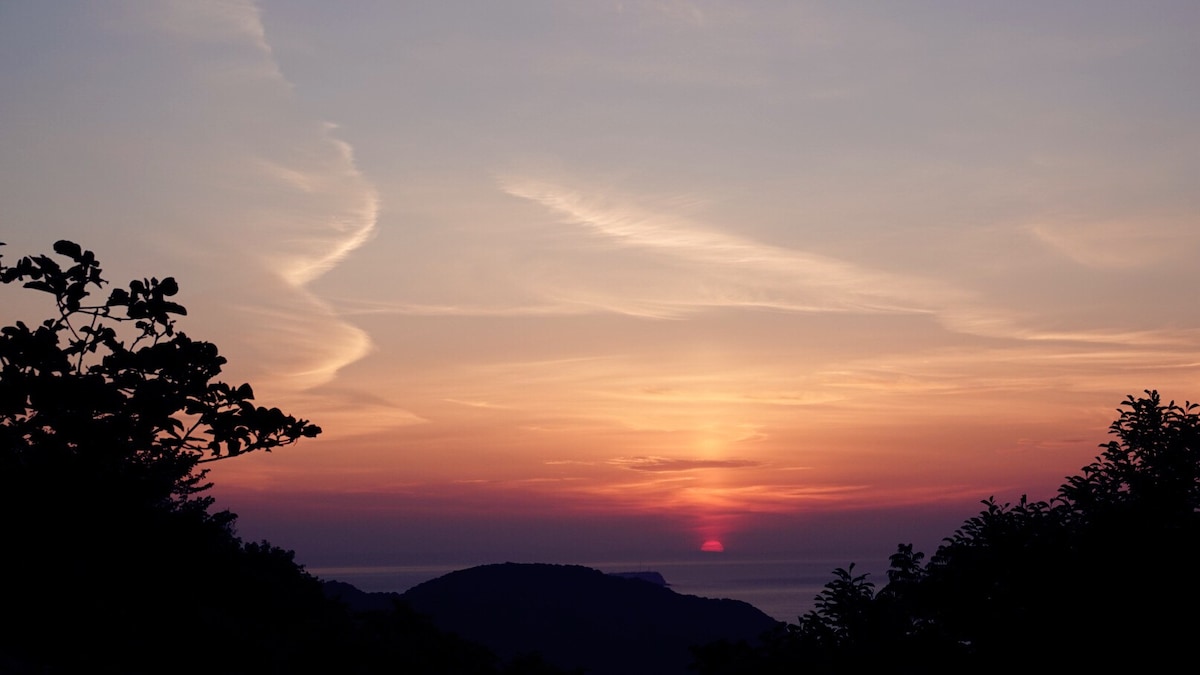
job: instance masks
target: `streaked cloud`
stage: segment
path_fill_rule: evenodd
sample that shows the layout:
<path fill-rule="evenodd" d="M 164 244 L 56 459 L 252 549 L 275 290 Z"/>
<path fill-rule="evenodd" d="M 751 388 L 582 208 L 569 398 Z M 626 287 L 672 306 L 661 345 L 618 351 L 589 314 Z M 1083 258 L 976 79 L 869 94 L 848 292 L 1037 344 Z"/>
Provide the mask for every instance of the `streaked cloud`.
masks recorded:
<path fill-rule="evenodd" d="M 142 27 L 139 39 L 149 42 L 166 37 L 172 54 L 162 59 L 162 66 L 175 80 L 161 86 L 184 91 L 191 109 L 170 141 L 175 159 L 159 178 L 164 189 L 189 192 L 200 201 L 191 212 L 154 214 L 180 232 L 177 255 L 186 268 L 175 273 L 185 290 L 203 289 L 194 316 L 220 316 L 242 339 L 217 341 L 231 353 L 231 369 L 263 383 L 262 388 L 277 395 L 312 388 L 331 381 L 340 369 L 366 355 L 372 346 L 367 333 L 340 317 L 340 312 L 308 286 L 369 240 L 376 227 L 380 197 L 356 166 L 350 145 L 336 137 L 336 127 L 303 113 L 269 46 L 259 7 L 251 1 L 129 3 L 131 23 Z M 205 268 L 222 258 L 222 280 L 206 278 Z M 152 94 L 155 81 L 150 80 L 143 94 Z"/>
<path fill-rule="evenodd" d="M 129 8 L 131 19 L 191 41 L 222 42 L 248 45 L 264 54 L 270 52 L 261 18 L 261 11 L 253 0 L 217 0 L 201 3 L 178 0 L 146 1 L 130 0 L 123 3 Z"/>
<path fill-rule="evenodd" d="M 733 469 L 758 467 L 763 464 L 758 461 L 742 459 L 698 459 L 651 457 L 621 457 L 610 460 L 611 464 L 636 471 L 653 472 L 665 472 L 688 471 L 699 469 Z"/>
<path fill-rule="evenodd" d="M 1192 250 L 1191 241 L 1194 237 L 1194 224 L 1189 228 L 1174 228 L 1153 222 L 1135 221 L 1046 221 L 1030 225 L 1029 232 L 1038 240 L 1079 264 L 1099 268 L 1128 269 L 1154 265 L 1178 254 L 1181 246 Z"/>
<path fill-rule="evenodd" d="M 630 298 L 605 298 L 601 289 L 593 289 L 579 301 L 599 307 L 638 315 L 662 313 L 668 316 L 709 307 L 731 306 L 764 308 L 802 312 L 841 311 L 894 312 L 930 312 L 962 294 L 927 280 L 867 269 L 826 256 L 759 243 L 673 215 L 670 211 L 657 211 L 602 191 L 582 192 L 538 179 L 505 176 L 499 183 L 508 194 L 542 205 L 571 224 L 586 228 L 615 247 L 648 251 L 682 267 L 667 270 L 676 280 L 680 274 L 687 274 L 686 285 L 661 279 L 662 288 L 645 288 L 639 302 L 629 303 Z"/>

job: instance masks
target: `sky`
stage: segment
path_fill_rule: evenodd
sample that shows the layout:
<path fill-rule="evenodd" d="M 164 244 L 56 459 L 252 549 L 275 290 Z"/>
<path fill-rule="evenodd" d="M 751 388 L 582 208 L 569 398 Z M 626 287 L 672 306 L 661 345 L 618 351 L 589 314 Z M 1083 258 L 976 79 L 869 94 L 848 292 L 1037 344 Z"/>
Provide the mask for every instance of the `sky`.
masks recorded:
<path fill-rule="evenodd" d="M 668 559 L 723 545 L 726 557 L 885 557 L 902 541 L 930 551 L 986 499 L 1049 498 L 1064 478 L 1092 460 L 1124 396 L 1156 388 L 1168 399 L 1200 398 L 1200 308 L 1195 301 L 1200 227 L 1200 4 L 1193 2 L 839 2 L 547 0 L 412 2 L 106 0 L 99 2 L 0 2 L 0 236 L 7 258 L 44 252 L 64 237 L 95 251 L 111 280 L 175 276 L 189 336 L 215 342 L 229 359 L 225 380 L 252 383 L 260 401 L 319 423 L 323 436 L 284 450 L 211 465 L 217 503 L 238 513 L 241 535 L 290 548 L 309 566 Z M 0 321 L 47 317 L 40 297 L 2 288 Z"/>

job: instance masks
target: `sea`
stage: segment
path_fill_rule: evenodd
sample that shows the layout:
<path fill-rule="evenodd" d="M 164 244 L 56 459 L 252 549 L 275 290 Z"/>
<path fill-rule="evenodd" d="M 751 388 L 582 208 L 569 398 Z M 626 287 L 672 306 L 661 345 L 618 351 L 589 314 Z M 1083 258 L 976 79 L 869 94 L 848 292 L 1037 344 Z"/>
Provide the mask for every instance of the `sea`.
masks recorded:
<path fill-rule="evenodd" d="M 819 559 L 789 560 L 739 560 L 711 554 L 703 559 L 652 561 L 608 561 L 572 563 L 610 573 L 654 571 L 662 575 L 671 589 L 678 593 L 711 598 L 727 598 L 745 601 L 777 620 L 795 623 L 800 616 L 813 609 L 815 597 L 832 578 L 834 568 L 847 566 L 845 561 Z M 311 567 L 307 571 L 322 579 L 343 581 L 369 592 L 402 592 L 421 583 L 473 565 L 438 564 L 355 567 Z M 877 572 L 855 566 L 854 575 L 869 573 L 868 579 L 880 587 L 887 581 L 882 569 Z"/>

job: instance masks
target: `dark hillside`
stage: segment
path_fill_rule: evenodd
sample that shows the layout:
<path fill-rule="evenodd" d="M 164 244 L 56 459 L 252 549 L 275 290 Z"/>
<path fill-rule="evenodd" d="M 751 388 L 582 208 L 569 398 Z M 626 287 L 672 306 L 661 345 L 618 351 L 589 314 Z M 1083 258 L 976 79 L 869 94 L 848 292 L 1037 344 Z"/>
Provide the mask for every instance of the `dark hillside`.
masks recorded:
<path fill-rule="evenodd" d="M 718 640 L 753 640 L 778 623 L 746 602 L 681 595 L 665 587 L 637 579 L 620 578 L 581 566 L 507 563 L 483 566 L 455 572 L 412 588 L 401 596 L 416 611 L 431 617 L 436 626 L 488 647 L 504 659 L 527 653 L 539 653 L 545 660 L 562 668 L 584 668 L 593 675 L 666 675 L 688 673 L 692 646 Z"/>

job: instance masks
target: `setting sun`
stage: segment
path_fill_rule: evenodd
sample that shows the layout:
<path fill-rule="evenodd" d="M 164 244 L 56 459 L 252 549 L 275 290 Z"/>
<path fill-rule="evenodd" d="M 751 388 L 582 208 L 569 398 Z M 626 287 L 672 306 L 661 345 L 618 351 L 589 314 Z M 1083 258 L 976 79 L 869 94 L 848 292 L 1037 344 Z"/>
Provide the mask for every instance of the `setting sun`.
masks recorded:
<path fill-rule="evenodd" d="M 719 540 L 706 540 L 701 547 L 701 551 L 719 553 L 724 552 L 724 546 Z"/>

